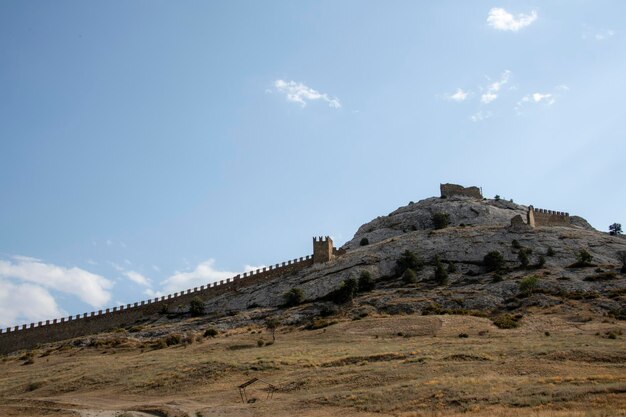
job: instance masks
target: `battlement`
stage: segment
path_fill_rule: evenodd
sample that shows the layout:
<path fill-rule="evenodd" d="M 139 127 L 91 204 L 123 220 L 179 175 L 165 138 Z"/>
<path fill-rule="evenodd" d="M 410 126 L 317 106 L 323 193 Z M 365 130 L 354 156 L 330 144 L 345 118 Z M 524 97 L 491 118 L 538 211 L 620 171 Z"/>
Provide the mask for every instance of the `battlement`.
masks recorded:
<path fill-rule="evenodd" d="M 446 183 L 448 184 L 440 184 L 440 190 L 442 198 L 447 198 L 453 196 L 462 196 L 475 198 L 479 199 L 483 199 L 482 191 L 479 187 L 473 186 L 468 187 L 464 187 L 460 185 Z"/>
<path fill-rule="evenodd" d="M 321 237 L 313 237 L 313 263 L 322 263 L 330 261 L 333 258 L 335 249 L 333 246 L 333 241 L 329 236 Z"/>
<path fill-rule="evenodd" d="M 313 237 L 314 254 L 242 273 L 227 279 L 164 296 L 86 313 L 0 329 L 0 354 L 33 347 L 37 344 L 63 340 L 109 330 L 116 327 L 126 326 L 153 314 L 188 305 L 193 298 L 198 297 L 205 300 L 222 294 L 268 281 L 277 277 L 302 270 L 316 263 L 330 261 L 333 257 L 342 255 L 345 251 L 334 248 L 331 237 Z"/>
<path fill-rule="evenodd" d="M 528 210 L 527 215 L 527 224 L 532 227 L 553 226 L 570 226 L 571 222 L 569 213 L 557 211 L 535 208 L 531 205 Z"/>

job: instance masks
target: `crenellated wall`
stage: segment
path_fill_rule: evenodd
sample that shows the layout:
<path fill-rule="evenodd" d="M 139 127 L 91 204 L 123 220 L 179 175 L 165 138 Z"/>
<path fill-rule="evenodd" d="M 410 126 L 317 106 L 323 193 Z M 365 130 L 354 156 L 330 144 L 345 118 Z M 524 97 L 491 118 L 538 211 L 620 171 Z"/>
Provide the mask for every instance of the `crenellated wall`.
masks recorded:
<path fill-rule="evenodd" d="M 159 312 L 168 307 L 186 306 L 195 297 L 207 299 L 232 291 L 261 283 L 289 273 L 296 272 L 313 265 L 313 255 L 308 256 L 245 273 L 239 274 L 234 277 L 214 283 L 161 297 L 121 306 L 84 314 L 22 325 L 0 330 L 0 354 L 4 354 L 21 349 L 31 348 L 38 344 L 63 340 L 109 330 L 118 327 L 130 325 L 143 318 Z"/>
<path fill-rule="evenodd" d="M 543 209 L 539 209 L 529 206 L 527 222 L 531 227 L 542 226 L 570 226 L 571 224 L 569 213 L 555 211 Z"/>

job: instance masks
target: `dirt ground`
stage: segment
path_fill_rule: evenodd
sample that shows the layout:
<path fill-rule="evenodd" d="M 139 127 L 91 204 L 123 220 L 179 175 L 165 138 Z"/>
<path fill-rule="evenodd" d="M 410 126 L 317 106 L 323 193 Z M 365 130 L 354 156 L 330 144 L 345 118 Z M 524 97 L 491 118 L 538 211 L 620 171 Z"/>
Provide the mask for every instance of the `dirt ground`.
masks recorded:
<path fill-rule="evenodd" d="M 266 416 L 401 416 L 405 417 L 458 416 L 609 417 L 626 415 L 626 325 L 620 321 L 599 319 L 587 320 L 556 314 L 537 313 L 523 318 L 519 329 L 497 329 L 488 318 L 449 315 L 435 316 L 376 316 L 355 320 L 345 320 L 317 330 L 288 327 L 278 328 L 275 343 L 259 347 L 259 340 L 272 341 L 271 334 L 264 328 L 243 328 L 204 338 L 191 344 L 157 348 L 133 337 L 132 333 L 97 336 L 123 339 L 116 345 L 102 343 L 87 347 L 58 344 L 2 357 L 0 364 L 0 416 L 106 417 L 187 416 L 191 417 Z M 262 379 L 246 389 L 247 402 L 243 402 L 237 387 L 252 378 Z M 272 394 L 267 382 L 276 388 Z"/>

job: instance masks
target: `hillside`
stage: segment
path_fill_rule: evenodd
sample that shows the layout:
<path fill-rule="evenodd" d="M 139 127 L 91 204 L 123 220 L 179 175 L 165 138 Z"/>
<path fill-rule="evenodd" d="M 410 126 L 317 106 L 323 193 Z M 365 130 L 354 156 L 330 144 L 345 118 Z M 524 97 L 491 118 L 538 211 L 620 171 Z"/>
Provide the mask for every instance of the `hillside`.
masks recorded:
<path fill-rule="evenodd" d="M 178 416 L 293 415 L 396 415 L 401 416 L 464 415 L 603 416 L 626 415 L 626 344 L 624 340 L 626 309 L 626 283 L 622 254 L 626 252 L 626 239 L 595 230 L 581 217 L 537 210 L 535 228 L 528 224 L 534 208 L 501 200 L 491 200 L 456 194 L 414 202 L 364 224 L 330 260 L 203 299 L 204 315 L 190 318 L 188 303 L 169 305 L 167 311 L 148 315 L 111 331 L 49 344 L 3 356 L 0 366 L 0 414 L 11 416 L 49 415 L 56 416 L 174 415 Z M 237 386 L 254 377 L 277 386 L 270 400 L 261 382 L 250 386 L 247 393 L 255 402 L 242 403 Z M 361 288 L 359 292 L 344 290 L 365 274 L 374 280 L 373 288 Z M 295 290 L 303 295 L 291 307 L 285 306 L 285 293 Z M 556 215 L 557 225 L 541 226 L 541 220 Z M 266 322 L 271 319 L 277 326 L 275 343 Z M 488 254 L 498 252 L 502 260 L 490 263 Z"/>

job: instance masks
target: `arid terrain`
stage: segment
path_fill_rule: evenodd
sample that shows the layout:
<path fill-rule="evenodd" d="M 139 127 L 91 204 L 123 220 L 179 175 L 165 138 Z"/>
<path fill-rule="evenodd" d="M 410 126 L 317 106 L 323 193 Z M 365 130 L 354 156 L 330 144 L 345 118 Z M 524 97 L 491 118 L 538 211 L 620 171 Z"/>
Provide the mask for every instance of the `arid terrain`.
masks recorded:
<path fill-rule="evenodd" d="M 34 350 L 32 356 L 16 355 L 5 357 L 0 365 L 0 414 L 4 416 L 293 416 L 367 415 L 396 416 L 626 416 L 626 345 L 622 333 L 626 331 L 625 323 L 613 320 L 594 320 L 584 313 L 569 316 L 545 311 L 525 316 L 515 329 L 499 329 L 487 318 L 458 315 L 375 315 L 356 320 L 337 317 L 321 324 L 337 323 L 315 330 L 292 327 L 278 327 L 275 344 L 259 347 L 259 340 L 272 341 L 270 330 L 259 327 L 239 328 L 203 338 L 198 331 L 193 343 L 157 348 L 130 333 L 118 332 L 100 335 L 90 339 L 91 346 L 78 347 L 76 342 L 63 343 Z M 260 381 L 245 390 L 250 403 L 243 403 L 237 386 L 254 377 L 275 385 L 277 391 L 268 399 L 268 386 Z M 195 319 L 200 326 L 206 319 Z"/>
<path fill-rule="evenodd" d="M 410 204 L 362 226 L 338 257 L 289 274 L 193 303 L 175 305 L 108 331 L 16 351 L 0 357 L 0 416 L 81 416 L 86 417 L 205 416 L 467 416 L 602 417 L 626 416 L 626 239 L 597 231 L 581 218 L 564 219 L 564 225 L 539 227 L 511 224 L 512 217 L 521 217 L 529 209 L 511 202 L 456 197 L 427 199 Z M 259 379 L 240 393 L 239 386 L 254 378 Z"/>

